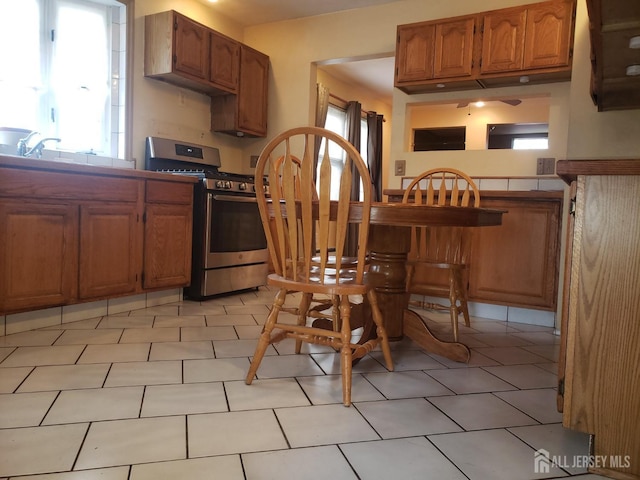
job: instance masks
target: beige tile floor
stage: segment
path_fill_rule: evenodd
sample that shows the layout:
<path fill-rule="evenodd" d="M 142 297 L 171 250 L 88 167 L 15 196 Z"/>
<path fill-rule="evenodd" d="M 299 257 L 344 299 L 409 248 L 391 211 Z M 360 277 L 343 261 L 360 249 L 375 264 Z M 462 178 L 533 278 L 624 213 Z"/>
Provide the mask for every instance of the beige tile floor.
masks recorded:
<path fill-rule="evenodd" d="M 588 437 L 563 428 L 555 406 L 556 364 L 559 340 L 549 328 L 474 318 L 471 329 L 461 326 L 461 340 L 473 349 L 470 364 L 461 364 L 424 352 L 407 339 L 392 344 L 395 372 L 387 372 L 379 351 L 372 352 L 354 368 L 352 408 L 342 406 L 338 355 L 330 348 L 307 346 L 302 355 L 294 355 L 292 340 L 270 347 L 252 386 L 243 381 L 273 293 L 263 289 L 202 302 L 189 301 L 62 325 L 0 338 L 0 477 L 58 480 L 259 479 L 433 479 L 510 480 L 577 476 L 582 480 L 601 478 L 578 468 L 552 468 L 548 474 L 534 473 L 534 450 L 541 448 L 564 458 L 588 454 Z M 439 336 L 449 336 L 448 316 L 419 310 Z"/>

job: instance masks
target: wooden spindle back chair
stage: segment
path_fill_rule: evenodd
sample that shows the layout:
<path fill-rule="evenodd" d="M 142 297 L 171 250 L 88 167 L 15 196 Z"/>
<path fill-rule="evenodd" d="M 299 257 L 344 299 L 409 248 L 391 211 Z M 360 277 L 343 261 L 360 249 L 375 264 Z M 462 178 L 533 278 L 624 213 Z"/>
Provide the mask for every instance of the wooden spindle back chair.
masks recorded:
<path fill-rule="evenodd" d="M 458 341 L 458 316 L 462 314 L 466 325 L 470 327 L 470 322 L 467 302 L 468 280 L 468 270 L 470 259 L 473 227 L 440 227 L 413 227 L 410 251 L 407 264 L 407 290 L 411 293 L 426 295 L 440 295 L 442 290 L 425 280 L 416 277 L 416 269 L 423 270 L 424 276 L 428 278 L 429 271 L 433 269 L 446 269 L 448 273 L 448 293 L 449 305 L 435 302 L 412 302 L 412 304 L 432 309 L 449 309 L 454 340 Z M 414 178 L 404 192 L 403 203 L 413 202 L 417 204 L 467 207 L 480 207 L 480 192 L 474 181 L 467 175 L 459 170 L 450 168 L 437 168 L 426 171 Z"/>
<path fill-rule="evenodd" d="M 296 353 L 300 353 L 302 342 L 331 346 L 340 351 L 343 388 L 343 404 L 351 404 L 351 368 L 353 360 L 364 356 L 377 346 L 381 345 L 387 368 L 392 371 L 393 366 L 387 337 L 374 290 L 366 283 L 365 260 L 371 202 L 371 189 L 367 167 L 356 149 L 340 135 L 318 127 L 299 127 L 281 133 L 266 145 L 258 159 L 255 174 L 260 179 L 268 169 L 270 198 L 267 197 L 264 186 L 257 185 L 257 200 L 275 273 L 268 276 L 268 284 L 279 288 L 259 341 L 245 381 L 249 385 L 253 380 L 268 346 L 285 338 L 296 339 Z M 349 219 L 352 169 L 357 170 L 363 183 L 362 218 L 359 231 L 357 261 L 354 268 L 343 268 L 342 261 Z M 370 304 L 378 336 L 360 345 L 351 341 L 350 306 L 349 296 L 366 296 Z M 307 325 L 313 294 L 323 294 L 330 298 L 341 319 L 339 329 L 325 329 Z M 296 325 L 278 321 L 279 312 L 288 310 L 284 306 L 287 296 L 298 292 L 302 293 L 298 306 L 293 310 L 297 317 Z M 314 161 L 313 156 L 315 142 L 323 142 L 319 160 L 316 196 L 310 188 L 295 188 L 313 184 Z M 329 155 L 329 151 L 343 154 L 343 168 L 336 169 Z M 339 184 L 339 199 L 330 201 L 331 184 Z M 332 228 L 336 228 L 334 238 L 330 241 Z M 274 161 L 280 156 L 284 156 L 281 162 Z"/>

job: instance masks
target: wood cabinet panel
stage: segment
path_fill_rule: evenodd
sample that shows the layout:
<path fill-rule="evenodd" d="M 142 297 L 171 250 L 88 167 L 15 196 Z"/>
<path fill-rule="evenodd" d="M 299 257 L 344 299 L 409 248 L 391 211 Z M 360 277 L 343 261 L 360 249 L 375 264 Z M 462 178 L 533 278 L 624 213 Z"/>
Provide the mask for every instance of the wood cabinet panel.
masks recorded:
<path fill-rule="evenodd" d="M 238 42 L 214 31 L 210 31 L 210 47 L 209 78 L 215 84 L 227 87 L 230 93 L 236 93 L 238 88 L 239 56 L 240 48 Z"/>
<path fill-rule="evenodd" d="M 177 184 L 174 182 L 166 181 L 146 180 L 146 194 L 145 199 L 146 203 L 156 203 L 173 204 L 192 205 L 193 201 L 193 184 Z"/>
<path fill-rule="evenodd" d="M 531 69 L 566 66 L 570 63 L 571 43 L 573 28 L 573 12 L 574 4 L 570 1 L 557 1 L 532 6 L 527 9 L 526 34 L 523 58 L 523 69 Z"/>
<path fill-rule="evenodd" d="M 508 10 L 492 12 L 484 16 L 483 25 L 482 58 L 481 73 L 491 73 L 518 70 L 522 68 L 525 42 L 525 30 L 527 14 L 525 9 Z"/>
<path fill-rule="evenodd" d="M 434 75 L 434 78 L 447 78 L 468 76 L 472 74 L 473 58 L 473 47 L 475 27 L 475 16 L 449 22 L 438 23 L 435 27 Z"/>
<path fill-rule="evenodd" d="M 77 292 L 78 218 L 78 209 L 75 205 L 41 202 L 8 201 L 0 199 L 0 289 L 0 312 L 33 308 L 38 308 L 65 303 L 75 297 Z"/>
<path fill-rule="evenodd" d="M 209 31 L 203 26 L 176 12 L 173 17 L 174 22 L 173 49 L 174 54 L 173 59 L 175 71 L 190 75 L 208 82 L 209 64 Z"/>
<path fill-rule="evenodd" d="M 572 248 L 569 276 L 566 280 L 568 291 L 568 308 L 564 311 L 569 318 L 563 319 L 562 341 L 566 343 L 564 369 L 559 372 L 559 390 L 563 397 L 563 426 L 593 435 L 593 454 L 597 456 L 628 456 L 629 465 L 601 465 L 589 470 L 618 478 L 640 478 L 640 439 L 637 420 L 640 409 L 640 378 L 637 374 L 637 367 L 640 363 L 640 324 L 638 317 L 640 294 L 637 283 L 640 267 L 640 231 L 638 199 L 640 195 L 639 175 L 595 172 L 592 176 L 578 166 L 572 171 L 577 172 L 573 240 L 567 248 Z M 640 160 L 625 162 L 639 171 Z"/>
<path fill-rule="evenodd" d="M 413 25 L 399 26 L 397 36 L 395 82 L 399 83 L 424 80 L 433 78 L 434 65 L 433 61 L 434 55 L 435 31 L 435 25 L 429 23 Z"/>
<path fill-rule="evenodd" d="M 155 288 L 173 286 L 187 286 L 190 282 L 191 277 L 192 241 L 192 205 L 148 205 L 145 214 L 145 235 L 144 274 L 143 287 L 148 288 Z"/>
<path fill-rule="evenodd" d="M 493 302 L 505 302 L 514 305 L 556 310 L 557 300 L 560 244 L 559 240 L 561 220 L 561 200 L 552 202 L 482 199 L 482 207 L 509 210 L 503 216 L 503 222 L 501 226 L 477 229 L 474 236 L 469 298 Z"/>
<path fill-rule="evenodd" d="M 120 294 L 132 293 L 136 291 L 138 282 L 138 274 L 141 270 L 139 251 L 140 236 L 138 232 L 139 214 L 137 204 L 108 204 L 100 205 L 81 206 L 81 214 L 79 276 L 79 297 L 84 299 L 94 297 L 103 297 Z"/>

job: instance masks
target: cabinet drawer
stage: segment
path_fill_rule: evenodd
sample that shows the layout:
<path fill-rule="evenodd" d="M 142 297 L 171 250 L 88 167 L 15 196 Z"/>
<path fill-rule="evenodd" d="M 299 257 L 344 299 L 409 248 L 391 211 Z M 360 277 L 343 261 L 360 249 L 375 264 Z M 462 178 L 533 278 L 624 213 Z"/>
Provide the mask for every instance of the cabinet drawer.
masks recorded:
<path fill-rule="evenodd" d="M 114 201 L 123 202 L 137 202 L 139 180 L 133 179 L 54 172 L 50 171 L 28 171 L 11 168 L 0 168 L 0 196 L 58 199 L 71 200 Z"/>
<path fill-rule="evenodd" d="M 166 181 L 147 180 L 146 185 L 146 202 L 149 203 L 175 204 L 188 205 L 192 204 L 193 198 L 193 184 L 178 183 Z"/>

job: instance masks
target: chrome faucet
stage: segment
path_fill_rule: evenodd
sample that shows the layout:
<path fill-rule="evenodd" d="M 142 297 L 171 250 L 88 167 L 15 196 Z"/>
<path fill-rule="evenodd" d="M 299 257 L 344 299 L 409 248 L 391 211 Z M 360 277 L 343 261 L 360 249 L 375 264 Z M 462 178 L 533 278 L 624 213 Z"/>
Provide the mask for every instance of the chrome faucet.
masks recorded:
<path fill-rule="evenodd" d="M 27 144 L 31 137 L 39 133 L 40 132 L 32 131 L 25 137 L 19 140 L 17 144 L 17 155 L 20 156 L 26 156 L 26 154 L 28 150 Z"/>
<path fill-rule="evenodd" d="M 36 158 L 41 158 L 42 154 L 42 150 L 46 141 L 53 141 L 60 142 L 62 139 L 53 137 L 48 137 L 42 139 L 23 156 L 27 157 L 31 157 L 35 155 Z"/>

